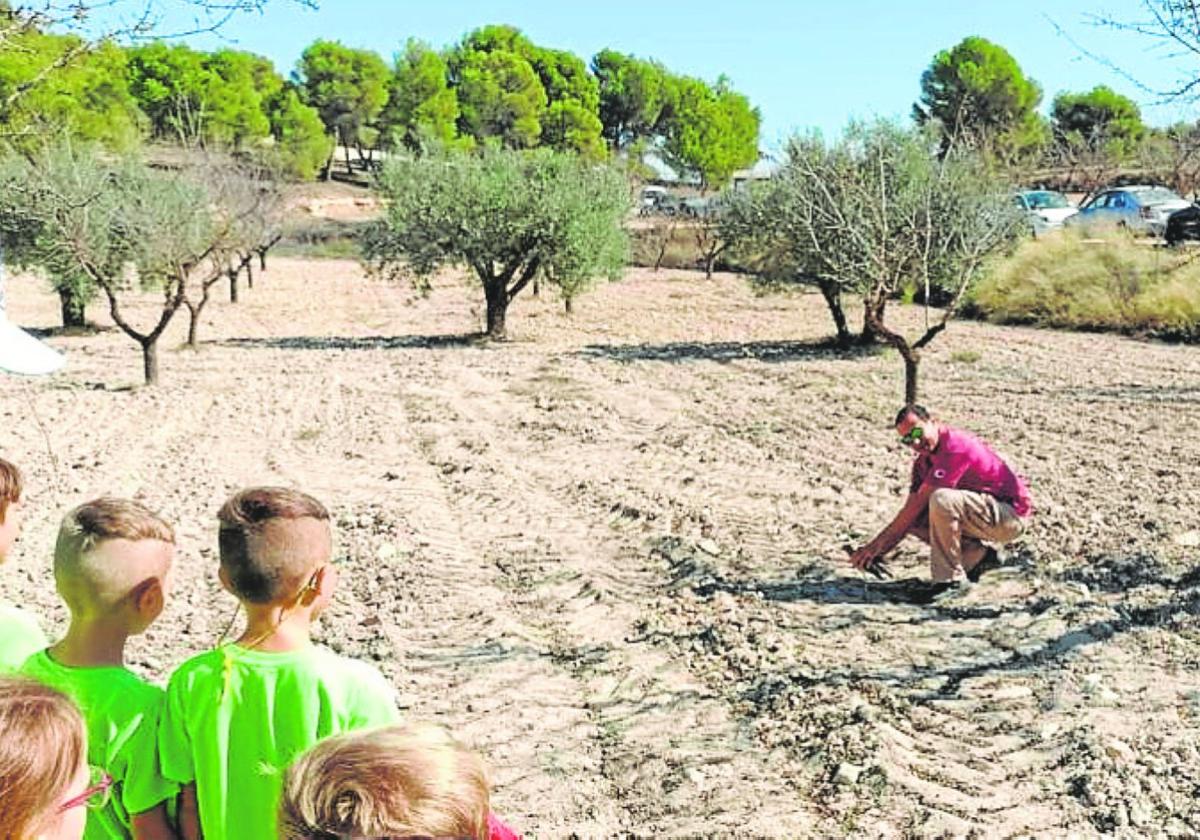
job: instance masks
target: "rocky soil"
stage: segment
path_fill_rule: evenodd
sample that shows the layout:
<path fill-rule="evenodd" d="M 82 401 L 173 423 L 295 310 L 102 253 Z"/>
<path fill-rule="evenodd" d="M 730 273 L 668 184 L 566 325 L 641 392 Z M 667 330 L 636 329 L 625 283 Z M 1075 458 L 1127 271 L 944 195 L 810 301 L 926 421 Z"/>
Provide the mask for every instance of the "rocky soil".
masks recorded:
<path fill-rule="evenodd" d="M 165 337 L 160 388 L 140 388 L 137 346 L 113 330 L 47 339 L 70 356 L 69 368 L 47 381 L 0 379 L 0 452 L 24 466 L 31 483 L 26 535 L 0 579 L 5 596 L 39 609 L 54 630 L 64 621 L 48 572 L 53 533 L 63 508 L 100 493 L 135 494 L 177 522 L 182 543 L 175 595 L 164 617 L 132 646 L 132 666 L 155 678 L 215 641 L 234 608 L 215 580 L 215 510 L 229 491 L 250 483 L 292 483 L 319 495 L 336 513 L 344 586 L 321 631 L 325 644 L 376 663 L 396 682 L 407 715 L 446 723 L 489 757 L 496 810 L 530 835 L 725 834 L 825 838 L 1200 837 L 1200 573 L 1200 349 L 957 322 L 927 351 L 923 400 L 951 422 L 979 432 L 1029 478 L 1038 512 L 1008 564 L 959 600 L 930 607 L 911 602 L 911 580 L 927 574 L 918 545 L 901 551 L 894 581 L 867 579 L 847 568 L 841 546 L 870 536 L 900 504 L 909 462 L 888 425 L 899 400 L 901 363 L 892 353 L 840 354 L 819 345 L 829 328 L 819 297 L 754 298 L 737 277 L 637 272 L 582 299 L 569 319 L 553 299 L 522 298 L 510 314 L 511 342 L 492 346 L 464 336 L 479 328 L 481 296 L 449 277 L 429 299 L 364 277 L 356 264 L 275 260 L 240 304 L 211 306 L 198 353 L 179 349 L 184 318 Z M 33 277 L 10 279 L 10 316 L 29 327 L 53 327 L 58 304 Z"/>

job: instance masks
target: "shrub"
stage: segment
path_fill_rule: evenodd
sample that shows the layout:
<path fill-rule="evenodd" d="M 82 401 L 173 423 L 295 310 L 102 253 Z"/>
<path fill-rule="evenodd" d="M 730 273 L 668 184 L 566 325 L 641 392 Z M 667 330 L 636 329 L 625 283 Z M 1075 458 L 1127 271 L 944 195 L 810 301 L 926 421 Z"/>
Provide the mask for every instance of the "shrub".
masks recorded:
<path fill-rule="evenodd" d="M 1090 239 L 1073 230 L 1025 242 L 1011 257 L 1000 262 L 976 289 L 971 303 L 975 312 L 993 321 L 1075 329 L 1106 330 L 1192 340 L 1200 338 L 1200 263 L 1194 254 L 1164 250 L 1114 230 L 1102 240 Z"/>

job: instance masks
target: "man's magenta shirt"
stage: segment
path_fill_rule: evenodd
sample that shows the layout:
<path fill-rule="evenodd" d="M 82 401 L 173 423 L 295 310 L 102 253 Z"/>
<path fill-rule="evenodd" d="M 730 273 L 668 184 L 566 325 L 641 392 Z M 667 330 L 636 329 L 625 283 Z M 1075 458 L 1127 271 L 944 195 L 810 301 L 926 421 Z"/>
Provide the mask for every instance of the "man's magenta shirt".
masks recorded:
<path fill-rule="evenodd" d="M 919 453 L 913 464 L 911 490 L 915 491 L 924 481 L 935 487 L 941 487 L 985 493 L 1011 505 L 1018 516 L 1027 517 L 1032 509 L 1029 494 L 1024 483 L 988 445 L 968 432 L 942 424 L 937 446 L 933 451 Z"/>

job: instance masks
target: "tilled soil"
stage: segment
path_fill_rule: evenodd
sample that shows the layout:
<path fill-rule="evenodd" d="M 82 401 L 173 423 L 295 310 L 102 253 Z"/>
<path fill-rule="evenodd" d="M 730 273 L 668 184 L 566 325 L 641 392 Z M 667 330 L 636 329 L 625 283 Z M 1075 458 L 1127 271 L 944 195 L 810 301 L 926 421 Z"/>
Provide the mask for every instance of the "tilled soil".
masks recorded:
<path fill-rule="evenodd" d="M 889 426 L 902 392 L 899 359 L 892 353 L 838 353 L 820 345 L 830 326 L 817 296 L 755 298 L 738 278 L 638 271 L 583 298 L 569 319 L 554 300 L 524 296 L 509 313 L 512 341 L 496 346 L 465 338 L 481 321 L 481 295 L 449 277 L 429 299 L 365 277 L 354 263 L 275 260 L 240 304 L 211 305 L 198 353 L 180 349 L 184 318 L 164 338 L 161 387 L 140 388 L 137 346 L 113 330 L 47 339 L 70 355 L 69 369 L 48 380 L 2 379 L 0 450 L 29 474 L 29 517 L 15 560 L 0 573 L 4 595 L 38 609 L 56 631 L 65 618 L 48 573 L 53 533 L 63 508 L 100 493 L 135 494 L 177 522 L 181 547 L 175 595 L 164 617 L 132 645 L 131 665 L 154 679 L 216 641 L 234 608 L 216 581 L 214 511 L 234 487 L 265 482 L 302 486 L 332 506 L 347 568 L 320 636 L 334 649 L 375 662 L 394 680 L 408 716 L 443 722 L 489 757 L 496 810 L 530 835 L 731 834 L 800 837 L 1199 837 L 1200 575 L 1195 571 L 1200 534 L 1200 349 L 957 322 L 926 352 L 923 399 L 949 421 L 987 438 L 1031 483 L 1037 513 L 1004 568 L 958 599 L 928 607 L 911 602 L 911 582 L 928 574 L 920 546 L 907 546 L 892 566 L 898 579 L 880 582 L 849 570 L 841 546 L 868 538 L 900 505 L 909 462 Z M 53 327 L 57 303 L 35 278 L 10 279 L 10 315 L 25 326 Z M 897 309 L 912 329 L 923 315 Z"/>

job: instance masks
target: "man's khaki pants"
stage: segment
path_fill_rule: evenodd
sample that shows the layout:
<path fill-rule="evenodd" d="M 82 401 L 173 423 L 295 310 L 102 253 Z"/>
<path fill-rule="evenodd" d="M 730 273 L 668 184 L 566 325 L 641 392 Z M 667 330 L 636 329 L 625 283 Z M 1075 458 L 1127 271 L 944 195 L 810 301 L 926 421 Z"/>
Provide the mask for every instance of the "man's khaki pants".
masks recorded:
<path fill-rule="evenodd" d="M 984 542 L 1005 544 L 1020 536 L 1024 529 L 1024 523 L 1011 506 L 988 494 L 963 490 L 939 488 L 929 498 L 927 519 L 911 527 L 909 532 L 930 545 L 931 577 L 934 581 L 950 581 L 962 579 L 981 561 L 986 552 Z"/>

